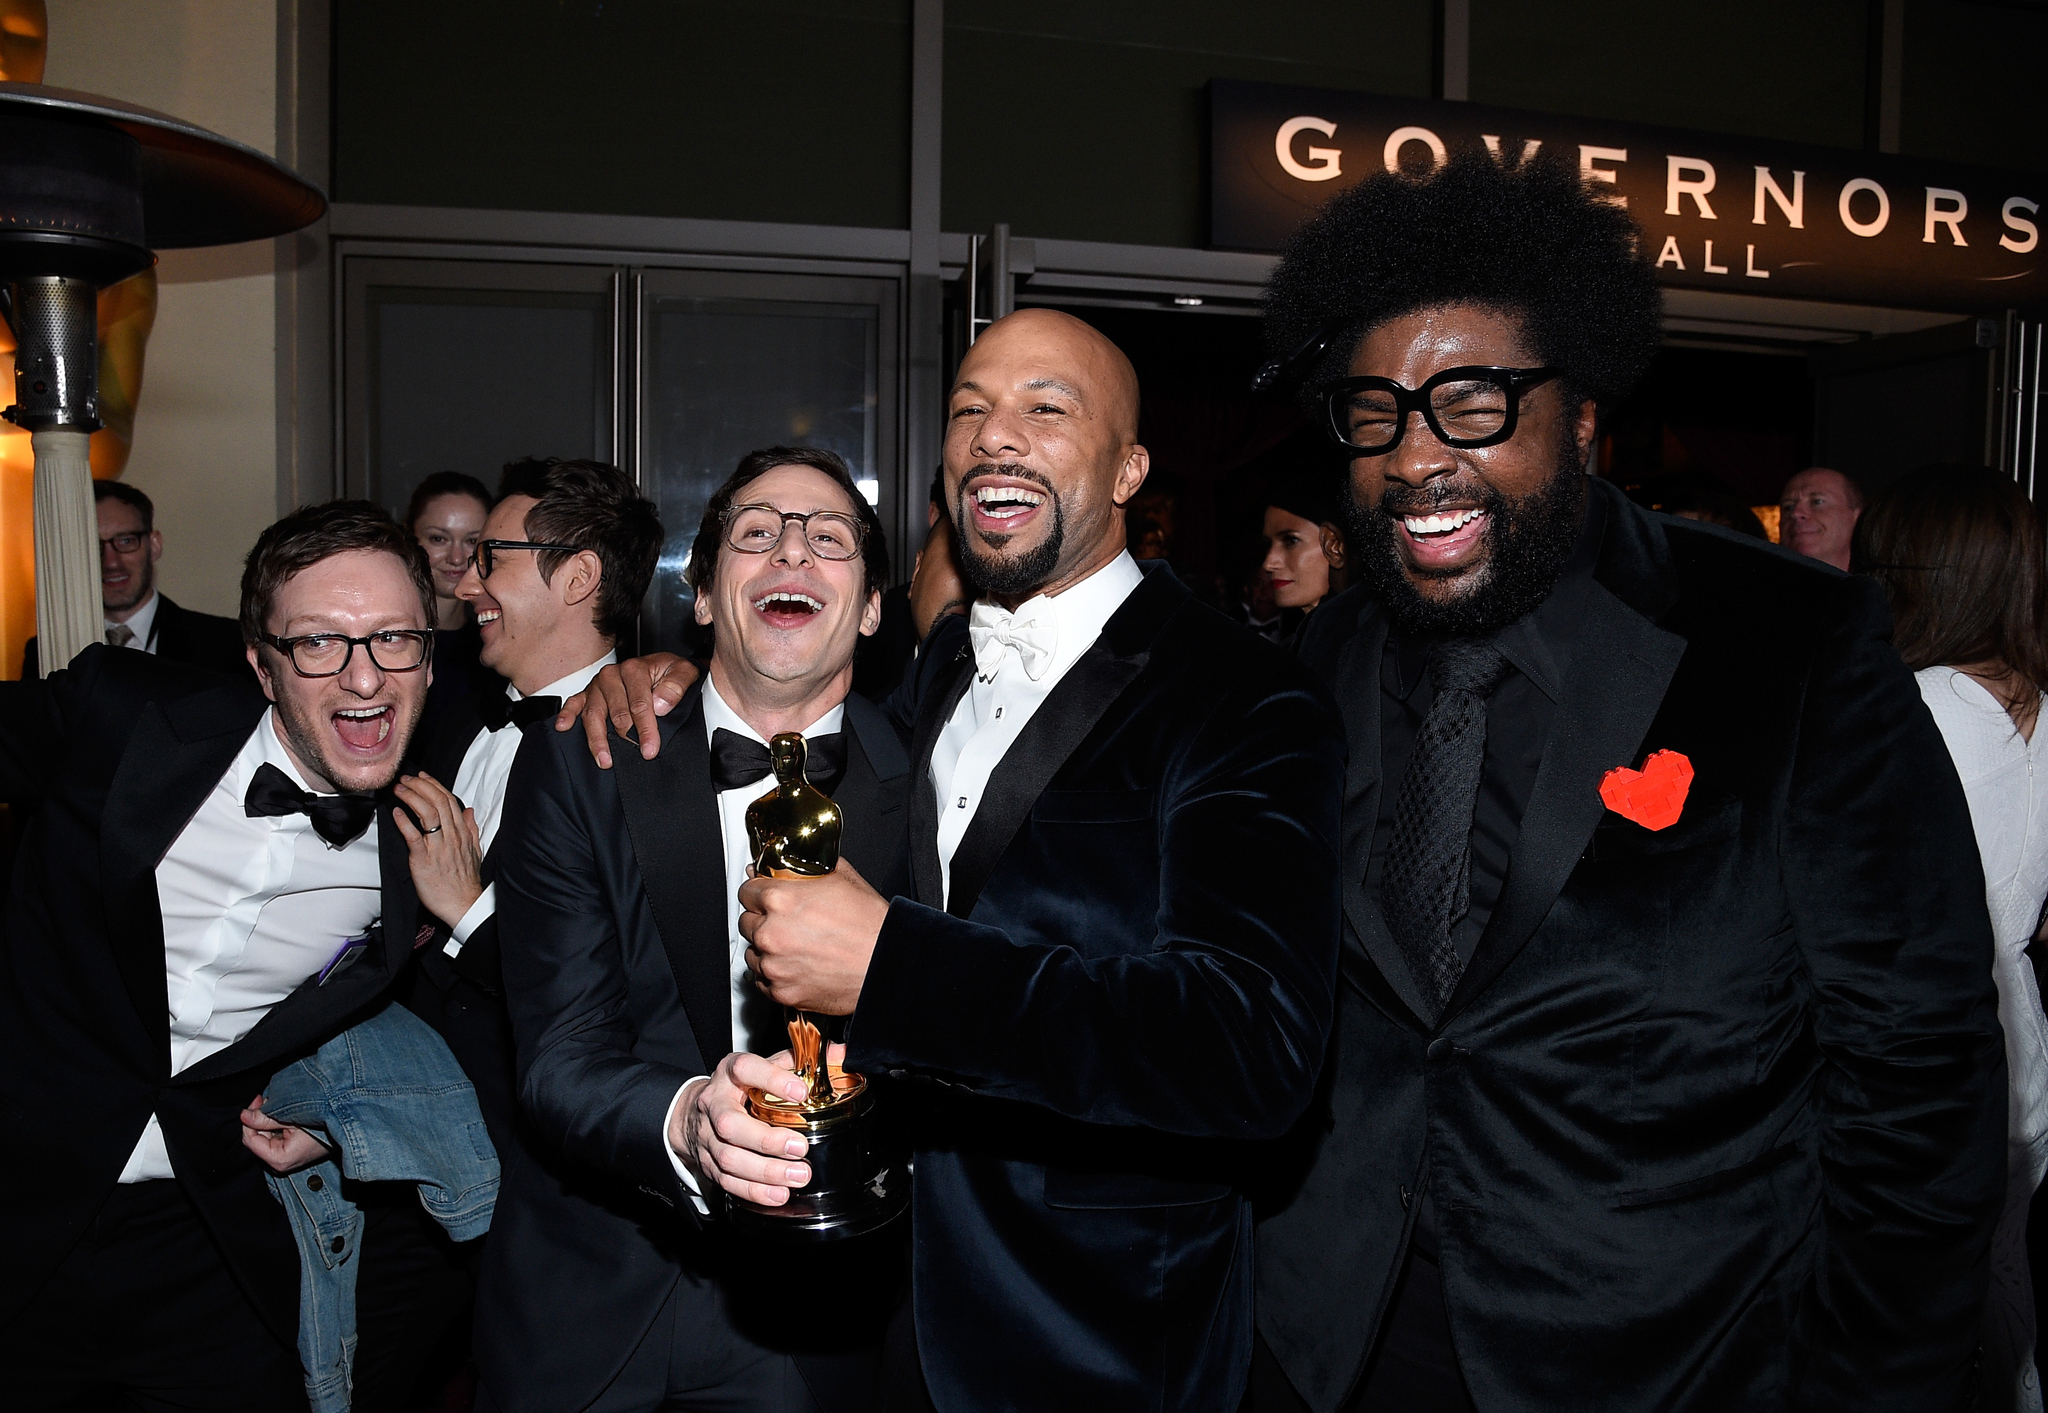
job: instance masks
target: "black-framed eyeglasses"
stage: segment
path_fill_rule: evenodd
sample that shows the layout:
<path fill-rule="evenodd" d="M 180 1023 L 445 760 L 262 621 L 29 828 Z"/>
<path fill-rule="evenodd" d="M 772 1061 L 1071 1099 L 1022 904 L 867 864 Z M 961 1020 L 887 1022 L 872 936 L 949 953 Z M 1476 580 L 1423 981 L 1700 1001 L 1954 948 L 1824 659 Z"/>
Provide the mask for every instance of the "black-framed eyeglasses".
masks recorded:
<path fill-rule="evenodd" d="M 502 549 L 514 549 L 568 553 L 581 553 L 585 547 L 562 544 L 521 540 L 487 539 L 478 542 L 470 557 L 470 562 L 476 566 L 480 579 L 488 579 L 494 570 L 494 551 Z"/>
<path fill-rule="evenodd" d="M 295 671 L 304 678 L 336 677 L 346 671 L 357 646 L 363 647 L 375 667 L 387 673 L 411 672 L 420 668 L 430 660 L 434 639 L 432 630 L 387 630 L 367 636 L 353 637 L 337 634 L 310 634 L 285 637 L 264 634 L 263 641 L 288 657 Z"/>
<path fill-rule="evenodd" d="M 1518 368 L 1474 365 L 1446 369 L 1430 377 L 1418 388 L 1410 389 L 1391 379 L 1372 376 L 1347 377 L 1333 382 L 1324 391 L 1328 430 L 1339 443 L 1364 456 L 1390 453 L 1400 444 L 1412 413 L 1420 412 L 1433 434 L 1447 446 L 1468 450 L 1504 443 L 1515 434 L 1521 394 L 1559 376 L 1560 370 L 1552 367 Z"/>
<path fill-rule="evenodd" d="M 113 548 L 116 553 L 124 555 L 135 553 L 141 546 L 147 535 L 143 532 L 123 532 L 111 536 L 100 538 L 99 542 L 103 550 L 108 547 Z"/>
<path fill-rule="evenodd" d="M 726 543 L 736 551 L 752 554 L 766 553 L 778 546 L 789 522 L 797 523 L 811 552 L 822 560 L 839 561 L 851 560 L 861 552 L 865 534 L 863 522 L 849 515 L 834 511 L 788 512 L 766 504 L 750 504 L 731 507 L 726 513 Z"/>

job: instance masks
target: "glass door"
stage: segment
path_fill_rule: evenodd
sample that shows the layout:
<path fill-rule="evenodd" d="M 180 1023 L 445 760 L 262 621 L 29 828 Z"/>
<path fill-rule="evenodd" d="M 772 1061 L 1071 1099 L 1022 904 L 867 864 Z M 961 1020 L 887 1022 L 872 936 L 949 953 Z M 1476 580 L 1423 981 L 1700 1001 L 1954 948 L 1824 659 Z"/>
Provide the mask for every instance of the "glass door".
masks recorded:
<path fill-rule="evenodd" d="M 682 650 L 698 642 L 691 619 L 693 596 L 683 578 L 707 501 L 747 452 L 773 445 L 822 447 L 843 457 L 886 524 L 893 524 L 897 498 L 897 280 L 819 275 L 649 270 L 636 272 L 638 417 L 635 461 L 642 486 L 657 504 L 667 537 L 644 619 L 643 646 Z"/>

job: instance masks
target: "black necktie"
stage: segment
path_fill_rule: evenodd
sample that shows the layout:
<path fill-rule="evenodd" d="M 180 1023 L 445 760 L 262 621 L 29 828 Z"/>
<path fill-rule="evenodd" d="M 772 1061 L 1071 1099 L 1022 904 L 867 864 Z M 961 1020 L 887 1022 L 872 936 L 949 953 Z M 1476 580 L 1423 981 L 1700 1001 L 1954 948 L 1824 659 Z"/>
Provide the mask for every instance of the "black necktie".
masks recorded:
<path fill-rule="evenodd" d="M 1470 842 L 1476 799 L 1483 772 L 1487 697 L 1503 677 L 1509 664 L 1489 639 L 1458 638 L 1432 643 L 1428 659 L 1436 694 L 1419 730 L 1400 787 L 1380 892 L 1381 910 L 1412 971 L 1441 1008 L 1449 999 L 1463 969 L 1452 940 L 1453 929 L 1470 908 Z"/>
<path fill-rule="evenodd" d="M 562 698 L 555 696 L 532 696 L 513 701 L 504 695 L 495 694 L 479 699 L 478 715 L 493 733 L 509 724 L 522 729 L 536 721 L 550 719 L 560 712 Z"/>
<path fill-rule="evenodd" d="M 283 771 L 266 762 L 257 768 L 245 795 L 245 812 L 248 817 L 277 817 L 297 813 L 309 814 L 314 831 L 334 848 L 342 848 L 364 832 L 375 814 L 376 802 L 372 796 L 351 794 L 331 795 L 317 794 L 299 789 Z"/>
<path fill-rule="evenodd" d="M 721 791 L 752 785 L 772 775 L 773 771 L 768 748 L 759 742 L 723 727 L 713 731 L 710 768 L 713 785 Z M 845 769 L 845 749 L 843 732 L 806 737 L 806 776 L 810 783 L 828 794 L 837 784 Z"/>

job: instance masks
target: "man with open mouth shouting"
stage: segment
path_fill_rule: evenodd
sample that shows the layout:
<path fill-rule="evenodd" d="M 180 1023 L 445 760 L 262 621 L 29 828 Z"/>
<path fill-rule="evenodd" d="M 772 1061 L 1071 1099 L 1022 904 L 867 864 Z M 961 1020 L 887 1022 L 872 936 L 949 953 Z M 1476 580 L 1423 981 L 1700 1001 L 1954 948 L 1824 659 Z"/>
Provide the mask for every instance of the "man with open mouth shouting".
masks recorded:
<path fill-rule="evenodd" d="M 1471 151 L 1426 179 L 1376 174 L 1335 199 L 1296 236 L 1269 286 L 1270 374 L 1302 376 L 1308 408 L 1350 454 L 1347 537 L 1365 583 L 1317 610 L 1301 651 L 1336 687 L 1351 741 L 1345 819 L 1343 980 L 1324 1099 L 1298 1130 L 1304 1161 L 1259 1232 L 1259 1413 L 1392 1413 L 1959 1407 L 2003 1184 L 2004 1069 L 1981 880 L 1965 798 L 1911 677 L 1886 643 L 1887 616 L 1875 587 L 1711 526 L 1648 514 L 1588 471 L 1600 404 L 1625 396 L 1656 354 L 1659 297 L 1629 216 L 1567 166 Z"/>
<path fill-rule="evenodd" d="M 880 523 L 839 456 L 821 449 L 773 447 L 749 454 L 711 500 L 687 562 L 697 621 L 714 632 L 709 673 L 660 724 L 658 760 L 627 749 L 615 770 L 600 769 L 580 739 L 537 730 L 522 748 L 507 790 L 497 872 L 505 983 L 521 1060 L 521 1111 L 535 1141 L 509 1158 L 479 1294 L 477 1345 L 485 1408 L 512 1413 L 651 1413 L 657 1409 L 714 1409 L 758 1413 L 863 1413 L 873 1405 L 883 1325 L 900 1289 L 901 1231 L 855 1238 L 823 1253 L 738 1242 L 726 1221 L 729 1197 L 775 1206 L 812 1179 L 803 1139 L 746 1115 L 747 1086 L 802 1098 L 793 1069 L 765 1058 L 788 1048 L 783 1012 L 752 984 L 736 922 L 751 855 L 744 814 L 773 784 L 767 741 L 784 730 L 806 735 L 810 775 L 843 809 L 845 867 L 894 892 L 903 887 L 908 756 L 883 712 L 850 693 L 856 643 L 877 628 L 888 561 Z"/>
<path fill-rule="evenodd" d="M 152 1407 L 270 1410 L 307 1406 L 297 1352 L 300 1256 L 285 1214 L 243 1142 L 244 1126 L 286 1148 L 318 1141 L 241 1111 L 277 1070 L 359 1018 L 411 953 L 416 905 L 389 793 L 424 703 L 430 672 L 434 590 L 422 551 L 379 506 L 347 501 L 303 509 L 269 527 L 248 556 L 239 619 L 256 679 L 232 681 L 148 654 L 93 645 L 48 680 L 0 683 L 0 798 L 33 807 L 0 937 L 0 1070 L 7 1099 L 0 1106 L 0 1355 L 9 1406 L 38 1409 L 134 1400 Z"/>

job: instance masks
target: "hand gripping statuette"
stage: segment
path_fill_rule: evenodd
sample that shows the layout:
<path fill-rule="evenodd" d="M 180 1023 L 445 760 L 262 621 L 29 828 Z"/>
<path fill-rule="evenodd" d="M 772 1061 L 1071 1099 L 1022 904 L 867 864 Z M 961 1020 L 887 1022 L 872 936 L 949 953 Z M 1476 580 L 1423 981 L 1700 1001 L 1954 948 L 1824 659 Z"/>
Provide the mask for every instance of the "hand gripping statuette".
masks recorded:
<path fill-rule="evenodd" d="M 863 1076 L 828 1064 L 826 1040 L 818 1024 L 799 1010 L 786 1012 L 792 1057 L 809 1093 L 798 1103 L 755 1089 L 749 1091 L 748 1109 L 755 1118 L 778 1127 L 804 1130 L 809 1145 L 810 1184 L 792 1191 L 786 1204 L 775 1208 L 733 1199 L 731 1218 L 744 1228 L 817 1240 L 856 1236 L 884 1225 L 907 1208 L 910 1178 L 906 1156 L 888 1141 L 875 1115 L 875 1097 Z M 784 879 L 815 878 L 831 873 L 838 863 L 844 816 L 838 805 L 805 778 L 806 743 L 800 733 L 778 733 L 769 744 L 777 786 L 748 807 L 746 821 L 757 874 Z"/>

